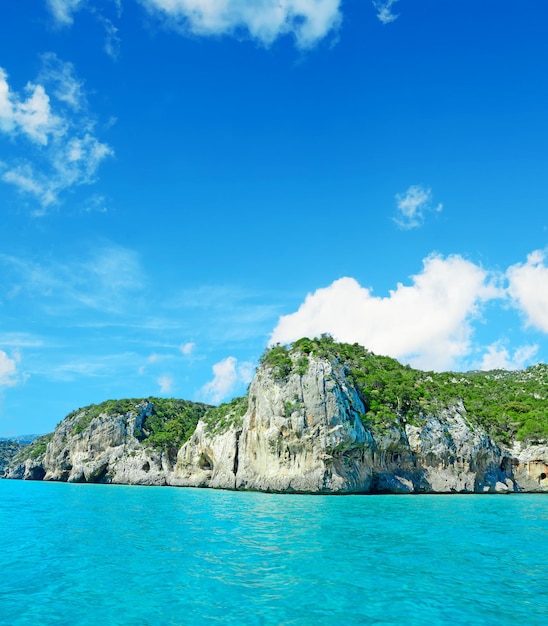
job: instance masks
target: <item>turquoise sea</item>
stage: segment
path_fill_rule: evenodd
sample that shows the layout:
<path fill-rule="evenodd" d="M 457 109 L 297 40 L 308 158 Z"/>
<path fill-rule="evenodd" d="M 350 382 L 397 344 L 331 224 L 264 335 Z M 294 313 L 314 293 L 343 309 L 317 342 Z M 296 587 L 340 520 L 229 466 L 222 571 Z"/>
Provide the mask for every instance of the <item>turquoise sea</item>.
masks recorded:
<path fill-rule="evenodd" d="M 544 625 L 548 620 L 548 495 L 473 496 L 295 496 L 188 489 L 65 484 L 0 480 L 0 624 L 12 626 L 83 625 L 233 625 L 407 624 Z"/>

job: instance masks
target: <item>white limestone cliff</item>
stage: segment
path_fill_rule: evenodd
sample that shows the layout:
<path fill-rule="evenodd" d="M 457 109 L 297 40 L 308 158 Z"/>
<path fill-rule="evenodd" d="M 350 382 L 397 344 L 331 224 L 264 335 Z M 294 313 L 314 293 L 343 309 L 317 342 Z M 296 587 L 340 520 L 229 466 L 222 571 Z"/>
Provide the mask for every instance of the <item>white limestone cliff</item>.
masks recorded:
<path fill-rule="evenodd" d="M 339 493 L 394 492 L 496 492 L 517 490 L 506 454 L 479 428 L 468 423 L 464 406 L 460 404 L 425 418 L 420 425 L 401 424 L 377 432 L 364 428 L 365 407 L 344 366 L 327 360 L 310 357 L 307 371 L 300 375 L 294 367 L 287 378 L 279 381 L 269 366 L 260 367 L 249 391 L 249 405 L 240 431 L 231 429 L 222 435 L 210 435 L 204 422 L 198 426 L 195 436 L 182 447 L 174 470 L 175 484 L 283 492 Z"/>
<path fill-rule="evenodd" d="M 366 416 L 366 408 L 347 366 L 332 358 L 306 355 L 306 367 L 297 366 L 302 354 L 292 352 L 292 367 L 282 374 L 266 362 L 259 367 L 249 390 L 247 404 L 227 408 L 221 419 L 211 419 L 206 412 L 190 438 L 177 453 L 159 450 L 145 444 L 139 434 L 153 406 L 144 401 L 123 415 L 97 415 L 83 428 L 78 426 L 83 414 L 76 413 L 61 422 L 47 444 L 45 454 L 10 466 L 6 476 L 13 478 L 151 485 L 166 485 L 306 493 L 502 493 L 518 491 L 548 491 L 548 445 L 516 445 L 511 449 L 501 449 L 482 428 L 469 421 L 463 402 L 444 405 L 410 421 L 397 411 L 384 423 L 371 423 Z"/>
<path fill-rule="evenodd" d="M 143 447 L 133 434 L 140 429 L 145 418 L 151 409 L 151 404 L 144 402 L 128 413 L 119 415 L 100 415 L 91 420 L 88 426 L 80 432 L 77 425 L 83 414 L 77 412 L 59 424 L 48 443 L 42 462 L 30 459 L 11 468 L 7 474 L 7 478 L 17 478 L 72 482 L 105 482 L 123 484 L 166 485 L 166 472 L 171 471 L 171 464 L 165 456 L 152 449 Z"/>

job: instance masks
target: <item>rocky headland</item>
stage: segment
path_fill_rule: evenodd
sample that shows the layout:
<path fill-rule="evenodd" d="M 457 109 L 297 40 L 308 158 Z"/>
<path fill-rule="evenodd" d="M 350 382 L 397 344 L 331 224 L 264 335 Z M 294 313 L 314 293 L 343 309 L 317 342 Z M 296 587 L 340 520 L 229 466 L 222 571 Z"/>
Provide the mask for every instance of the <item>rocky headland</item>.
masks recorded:
<path fill-rule="evenodd" d="M 303 339 L 290 346 L 277 346 L 264 353 L 247 395 L 217 407 L 185 401 L 154 398 L 110 401 L 71 412 L 51 433 L 16 451 L 4 469 L 4 478 L 151 485 L 168 485 L 300 493 L 499 493 L 548 491 L 548 366 L 540 365 L 517 372 L 432 373 L 415 370 L 387 357 L 377 356 L 357 345 L 339 344 L 326 336 L 318 339 Z"/>

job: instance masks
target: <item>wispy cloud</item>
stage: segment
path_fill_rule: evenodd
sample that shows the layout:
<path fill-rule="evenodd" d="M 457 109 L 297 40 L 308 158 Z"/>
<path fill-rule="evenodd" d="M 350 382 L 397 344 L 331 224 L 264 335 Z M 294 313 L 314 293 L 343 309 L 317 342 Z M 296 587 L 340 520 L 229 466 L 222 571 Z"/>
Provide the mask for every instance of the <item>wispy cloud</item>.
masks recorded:
<path fill-rule="evenodd" d="M 43 347 L 46 345 L 43 339 L 27 333 L 19 332 L 14 332 L 10 333 L 0 333 L 0 345 L 18 348 L 24 348 L 33 347 L 31 348 Z"/>
<path fill-rule="evenodd" d="M 53 18 L 55 24 L 60 27 L 64 27 L 71 26 L 74 21 L 74 15 L 80 11 L 85 10 L 94 15 L 98 22 L 103 27 L 105 35 L 104 51 L 112 58 L 115 59 L 119 56 L 120 43 L 120 39 L 118 35 L 118 29 L 110 18 L 105 15 L 102 8 L 97 7 L 85 0 L 46 0 L 47 5 Z M 112 0 L 111 4 L 114 5 L 116 16 L 120 18 L 122 9 L 121 0 Z"/>
<path fill-rule="evenodd" d="M 396 195 L 397 207 L 398 214 L 393 220 L 403 229 L 411 229 L 416 228 L 422 225 L 424 221 L 426 212 L 441 212 L 444 206 L 440 203 L 434 206 L 432 203 L 432 190 L 417 184 L 409 187 L 405 193 Z"/>
<path fill-rule="evenodd" d="M 105 196 L 99 194 L 95 194 L 86 199 L 85 204 L 81 207 L 80 211 L 84 213 L 108 213 L 107 200 Z"/>
<path fill-rule="evenodd" d="M 287 343 L 305 336 L 311 337 L 330 332 L 336 340 L 352 343 L 357 342 L 375 352 L 406 360 L 416 367 L 439 370 L 455 368 L 471 351 L 472 320 L 480 315 L 482 304 L 492 299 L 504 297 L 503 291 L 494 284 L 494 277 L 477 265 L 456 255 L 451 257 L 431 256 L 425 260 L 422 272 L 412 277 L 412 284 L 408 286 L 400 284 L 386 298 L 373 296 L 370 290 L 361 286 L 353 278 L 342 278 L 308 296 L 296 312 L 281 317 L 271 336 L 271 343 Z"/>
<path fill-rule="evenodd" d="M 237 341 L 266 335 L 272 327 L 272 321 L 276 319 L 281 310 L 280 300 L 286 295 L 269 292 L 253 292 L 237 286 L 232 286 L 209 284 L 198 288 L 177 291 L 166 303 L 166 308 L 175 311 L 186 311 L 190 309 L 203 310 L 207 314 L 208 326 L 208 333 L 214 330 L 217 339 L 223 341 Z M 199 338 L 198 329 L 190 329 L 194 337 Z M 277 303 L 265 304 L 265 300 L 272 302 Z"/>
<path fill-rule="evenodd" d="M 503 369 L 510 370 L 522 369 L 529 364 L 538 351 L 538 345 L 527 345 L 521 346 L 514 350 L 511 355 L 509 351 L 505 346 L 502 341 L 497 341 L 489 346 L 481 361 L 480 369 L 485 370 Z"/>
<path fill-rule="evenodd" d="M 228 35 L 239 37 L 246 35 L 266 46 L 270 45 L 281 36 L 291 35 L 299 48 L 310 48 L 339 28 L 342 18 L 340 11 L 340 0 L 265 0 L 258 2 L 230 0 L 140 0 L 141 4 L 147 8 L 150 14 L 162 19 L 167 26 L 180 32 L 203 36 Z"/>
<path fill-rule="evenodd" d="M 36 362 L 31 371 L 32 375 L 42 376 L 51 380 L 67 382 L 72 382 L 81 378 L 89 378 L 106 379 L 116 376 L 120 376 L 120 372 L 126 372 L 135 371 L 135 364 L 139 362 L 139 355 L 134 352 L 127 351 L 116 353 L 105 353 L 98 355 L 63 354 L 63 358 L 54 363 L 49 358 L 47 362 Z"/>
<path fill-rule="evenodd" d="M 60 314 L 63 310 L 71 311 L 79 307 L 116 314 L 124 312 L 127 304 L 132 302 L 135 295 L 143 287 L 144 275 L 139 259 L 134 251 L 111 244 L 97 247 L 86 257 L 65 262 L 36 261 L 18 257 L 0 254 L 0 262 L 10 269 L 10 279 L 6 280 L 5 287 L 10 298 L 29 297 L 38 301 L 42 307 L 49 308 Z"/>
<path fill-rule="evenodd" d="M 22 94 L 13 91 L 10 86 L 8 72 L 0 67 L 0 131 L 11 139 L 8 152 L 0 166 L 0 177 L 4 182 L 15 186 L 21 193 L 35 197 L 40 206 L 35 214 L 43 214 L 49 206 L 57 202 L 63 192 L 71 188 L 95 182 L 100 164 L 108 157 L 113 155 L 112 148 L 95 137 L 95 123 L 89 112 L 82 81 L 77 78 L 72 64 L 63 62 L 55 54 L 49 53 L 42 56 L 42 69 L 35 82 L 28 82 Z"/>
<path fill-rule="evenodd" d="M 231 396 L 238 385 L 250 383 L 254 372 L 254 367 L 252 363 L 248 362 L 239 363 L 235 357 L 230 356 L 215 364 L 212 368 L 214 376 L 212 380 L 205 384 L 200 390 L 200 394 L 207 402 L 218 403 L 226 399 Z"/>
<path fill-rule="evenodd" d="M 383 24 L 387 24 L 393 22 L 400 16 L 393 13 L 393 7 L 399 0 L 373 0 L 373 4 L 377 12 L 377 17 Z"/>
<path fill-rule="evenodd" d="M 47 4 L 56 22 L 60 25 L 69 25 L 73 23 L 73 14 L 85 5 L 85 0 L 47 0 Z"/>
<path fill-rule="evenodd" d="M 97 14 L 97 18 L 104 28 L 105 34 L 105 42 L 103 48 L 106 54 L 113 59 L 117 59 L 119 55 L 121 42 L 118 33 L 118 29 L 110 19 L 101 14 Z"/>

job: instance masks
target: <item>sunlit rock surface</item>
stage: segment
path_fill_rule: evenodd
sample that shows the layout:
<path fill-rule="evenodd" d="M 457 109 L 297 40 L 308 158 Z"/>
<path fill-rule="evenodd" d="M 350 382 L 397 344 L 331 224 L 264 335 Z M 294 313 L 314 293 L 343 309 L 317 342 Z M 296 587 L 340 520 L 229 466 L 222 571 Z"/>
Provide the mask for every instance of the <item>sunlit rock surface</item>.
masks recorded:
<path fill-rule="evenodd" d="M 462 400 L 443 405 L 436 410 L 429 409 L 410 420 L 397 408 L 382 421 L 371 422 L 364 399 L 347 364 L 335 358 L 293 351 L 282 369 L 266 362 L 261 364 L 249 389 L 247 399 L 202 417 L 187 442 L 178 449 L 150 447 L 142 435 L 143 425 L 152 408 L 151 402 L 143 401 L 124 414 L 96 416 L 82 429 L 82 413 L 67 417 L 45 441 L 26 458 L 20 451 L 6 471 L 6 477 L 39 480 L 204 487 L 277 492 L 318 493 L 504 493 L 520 491 L 548 491 L 548 444 L 526 445 L 515 441 L 510 449 L 494 442 L 484 429 L 471 421 Z"/>

